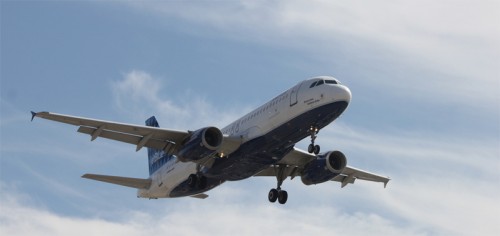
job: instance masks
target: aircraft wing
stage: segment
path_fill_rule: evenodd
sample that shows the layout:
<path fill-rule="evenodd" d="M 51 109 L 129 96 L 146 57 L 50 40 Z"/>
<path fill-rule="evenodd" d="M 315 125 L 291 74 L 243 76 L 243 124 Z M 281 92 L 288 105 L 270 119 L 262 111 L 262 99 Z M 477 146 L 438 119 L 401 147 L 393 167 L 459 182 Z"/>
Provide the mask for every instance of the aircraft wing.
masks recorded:
<path fill-rule="evenodd" d="M 292 178 L 299 176 L 306 164 L 312 160 L 317 158 L 316 156 L 299 149 L 295 148 L 291 152 L 284 157 L 277 165 L 285 165 L 284 173 Z M 330 180 L 332 181 L 336 181 L 341 183 L 341 187 L 344 187 L 348 184 L 353 184 L 356 179 L 364 180 L 368 181 L 384 183 L 385 188 L 390 179 L 389 177 L 383 176 L 365 171 L 354 167 L 346 166 L 342 172 L 342 173 Z M 258 176 L 276 176 L 277 170 L 277 166 L 272 166 L 255 175 Z"/>
<path fill-rule="evenodd" d="M 165 150 L 167 152 L 175 152 L 176 145 L 182 142 L 189 134 L 190 132 L 165 129 L 154 127 L 126 124 L 108 121 L 72 116 L 65 115 L 47 112 L 32 112 L 32 118 L 37 117 L 72 125 L 79 126 L 78 132 L 91 135 L 91 139 L 92 141 L 99 137 L 115 140 L 131 144 L 136 145 L 136 151 L 140 150 L 143 147 L 148 147 Z"/>

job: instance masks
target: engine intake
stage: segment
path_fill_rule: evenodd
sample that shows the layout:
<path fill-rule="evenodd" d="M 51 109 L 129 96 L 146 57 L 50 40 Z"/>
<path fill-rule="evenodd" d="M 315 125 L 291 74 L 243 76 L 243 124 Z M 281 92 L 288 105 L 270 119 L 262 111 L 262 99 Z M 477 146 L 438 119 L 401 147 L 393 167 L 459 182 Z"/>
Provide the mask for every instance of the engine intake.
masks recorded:
<path fill-rule="evenodd" d="M 334 151 L 332 152 L 328 152 L 326 155 L 326 165 L 328 169 L 329 170 L 333 173 L 340 174 L 346 166 L 347 165 L 347 161 L 345 156 L 342 152 L 338 151 Z"/>
<path fill-rule="evenodd" d="M 318 155 L 316 159 L 308 163 L 305 167 L 301 174 L 301 179 L 303 183 L 307 185 L 323 183 L 332 179 L 343 171 L 347 164 L 347 160 L 345 156 L 342 152 L 338 151 L 332 151 L 322 155 Z"/>
<path fill-rule="evenodd" d="M 218 128 L 214 127 L 206 127 L 193 132 L 190 137 L 186 139 L 183 143 L 181 148 L 178 153 L 178 159 L 184 162 L 192 161 L 196 162 L 197 161 L 210 156 L 216 153 L 222 143 L 223 137 L 222 132 Z"/>

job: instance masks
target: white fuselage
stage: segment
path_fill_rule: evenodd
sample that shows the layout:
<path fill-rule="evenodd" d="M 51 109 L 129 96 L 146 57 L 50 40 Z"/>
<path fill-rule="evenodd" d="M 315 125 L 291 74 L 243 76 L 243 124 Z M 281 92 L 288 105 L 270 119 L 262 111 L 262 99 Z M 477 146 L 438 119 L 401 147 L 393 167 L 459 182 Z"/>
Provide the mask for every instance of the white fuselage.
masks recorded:
<path fill-rule="evenodd" d="M 237 120 L 233 122 L 221 130 L 223 134 L 241 138 L 242 143 L 248 142 L 252 140 L 268 133 L 298 116 L 315 108 L 338 101 L 344 101 L 349 102 L 351 98 L 351 92 L 346 86 L 342 85 L 332 77 L 324 76 L 306 80 L 287 90 L 268 102 Z M 149 190 L 138 190 L 138 197 L 153 198 L 169 197 L 171 190 L 186 180 L 189 175 L 197 172 L 197 164 L 192 162 L 182 162 L 175 158 L 151 175 L 152 183 Z M 311 86 L 314 82 L 324 81 L 321 85 Z M 291 129 L 296 129 L 303 128 L 307 129 L 310 127 L 291 127 Z M 225 155 L 230 155 L 230 153 L 225 153 Z M 328 80 L 330 83 L 324 83 Z M 331 83 L 333 81 L 337 83 Z"/>

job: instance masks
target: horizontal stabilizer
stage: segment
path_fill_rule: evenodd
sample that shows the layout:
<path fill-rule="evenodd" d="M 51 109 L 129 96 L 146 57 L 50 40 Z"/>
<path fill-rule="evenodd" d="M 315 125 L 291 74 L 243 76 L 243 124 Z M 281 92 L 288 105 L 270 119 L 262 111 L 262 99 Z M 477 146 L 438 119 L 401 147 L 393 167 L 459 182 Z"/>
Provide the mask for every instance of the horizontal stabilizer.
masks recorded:
<path fill-rule="evenodd" d="M 145 179 L 133 178 L 125 177 L 113 176 L 103 175 L 89 174 L 85 174 L 81 177 L 84 178 L 105 182 L 120 185 L 133 188 L 140 189 L 149 189 L 149 188 L 151 184 L 151 179 Z"/>

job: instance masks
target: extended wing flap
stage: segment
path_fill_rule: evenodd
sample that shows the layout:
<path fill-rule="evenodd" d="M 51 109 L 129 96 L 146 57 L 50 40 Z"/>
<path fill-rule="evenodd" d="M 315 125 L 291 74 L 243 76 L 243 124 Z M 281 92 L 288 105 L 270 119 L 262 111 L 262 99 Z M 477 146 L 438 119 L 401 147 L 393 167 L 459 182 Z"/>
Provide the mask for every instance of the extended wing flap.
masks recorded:
<path fill-rule="evenodd" d="M 132 178 L 128 177 L 111 176 L 105 175 L 87 174 L 83 174 L 82 178 L 85 178 L 99 181 L 104 182 L 130 187 L 138 189 L 149 189 L 150 186 L 152 181 L 149 179 Z"/>
<path fill-rule="evenodd" d="M 109 139 L 123 142 L 135 145 L 139 145 L 144 138 L 144 137 L 140 136 L 123 133 L 106 130 L 102 130 L 96 136 Z M 143 146 L 158 149 L 166 149 L 170 143 L 172 146 L 172 142 L 163 141 L 150 138 L 141 146 Z M 78 130 L 78 132 L 86 134 L 93 135 L 98 131 L 98 129 L 90 127 L 81 126 Z"/>
<path fill-rule="evenodd" d="M 356 179 L 342 174 L 336 176 L 330 181 L 334 181 L 339 182 L 343 185 L 341 186 L 344 187 L 348 184 L 354 184 L 354 183 Z"/>

